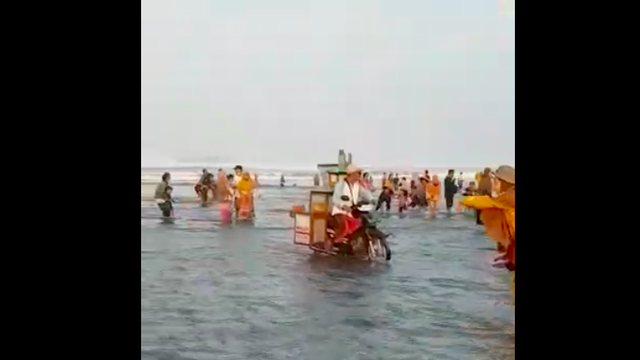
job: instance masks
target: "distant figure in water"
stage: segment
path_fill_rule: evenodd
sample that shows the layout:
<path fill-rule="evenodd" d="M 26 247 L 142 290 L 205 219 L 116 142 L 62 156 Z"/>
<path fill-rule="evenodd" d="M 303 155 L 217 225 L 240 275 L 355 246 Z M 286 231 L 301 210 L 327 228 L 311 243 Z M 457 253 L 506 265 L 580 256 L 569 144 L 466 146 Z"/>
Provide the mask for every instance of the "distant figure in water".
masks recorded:
<path fill-rule="evenodd" d="M 167 220 L 172 219 L 174 216 L 173 209 L 173 205 L 172 204 L 174 201 L 172 197 L 172 192 L 173 188 L 170 186 L 166 186 L 162 198 L 165 200 L 163 212 L 163 217 Z"/>
<path fill-rule="evenodd" d="M 436 209 L 440 198 L 441 190 L 440 183 L 437 175 L 434 174 L 431 181 L 427 184 L 426 191 L 426 196 L 428 201 L 429 211 L 430 217 L 435 218 L 436 216 Z"/>
<path fill-rule="evenodd" d="M 282 173 L 280 180 L 280 187 L 284 187 L 286 182 L 284 175 Z"/>
<path fill-rule="evenodd" d="M 231 185 L 235 187 L 239 182 L 242 178 L 242 176 L 244 172 L 243 167 L 240 165 L 236 165 L 234 168 L 233 184 Z"/>
<path fill-rule="evenodd" d="M 237 196 L 236 201 L 236 220 L 246 219 L 250 219 L 254 217 L 255 208 L 254 205 L 254 195 L 255 185 L 249 173 L 245 172 L 242 176 L 236 187 Z"/>
<path fill-rule="evenodd" d="M 384 203 L 386 207 L 386 211 L 389 212 L 391 207 L 392 196 L 392 192 L 390 188 L 386 186 L 385 186 L 379 197 L 377 202 L 376 209 L 374 210 L 379 211 L 382 207 Z"/>
<path fill-rule="evenodd" d="M 162 175 L 162 181 L 157 185 L 154 196 L 156 202 L 158 206 L 162 213 L 162 215 L 165 220 L 170 219 L 173 215 L 173 210 L 171 194 L 171 188 L 169 184 L 171 178 L 170 174 L 167 172 Z"/>
<path fill-rule="evenodd" d="M 209 190 L 205 189 L 206 185 L 208 182 L 208 177 L 209 173 L 206 169 L 202 169 L 202 174 L 197 183 L 194 187 L 194 189 L 198 197 L 201 198 L 203 197 L 202 192 L 205 191 L 205 193 Z M 206 203 L 206 195 L 204 195 L 204 200 Z"/>
<path fill-rule="evenodd" d="M 320 186 L 320 178 L 319 174 L 315 174 L 314 176 L 314 180 L 313 181 L 315 187 L 316 185 L 316 187 Z"/>
<path fill-rule="evenodd" d="M 479 179 L 480 178 L 477 191 L 478 195 L 483 196 L 487 196 L 491 197 L 493 192 L 493 183 L 491 177 L 492 170 L 488 167 L 484 169 L 483 173 L 479 175 Z M 476 209 L 476 224 L 480 225 L 484 225 L 481 216 L 481 209 Z"/>
<path fill-rule="evenodd" d="M 400 189 L 400 193 L 398 199 L 398 210 L 400 214 L 401 214 L 408 209 L 409 199 L 409 192 L 405 189 Z"/>
<path fill-rule="evenodd" d="M 217 197 L 219 200 L 218 207 L 220 214 L 221 221 L 224 223 L 227 223 L 231 221 L 231 206 L 233 202 L 233 189 L 230 183 L 229 178 L 224 170 L 220 169 L 218 172 L 217 187 Z M 233 175 L 230 176 L 233 178 Z"/>

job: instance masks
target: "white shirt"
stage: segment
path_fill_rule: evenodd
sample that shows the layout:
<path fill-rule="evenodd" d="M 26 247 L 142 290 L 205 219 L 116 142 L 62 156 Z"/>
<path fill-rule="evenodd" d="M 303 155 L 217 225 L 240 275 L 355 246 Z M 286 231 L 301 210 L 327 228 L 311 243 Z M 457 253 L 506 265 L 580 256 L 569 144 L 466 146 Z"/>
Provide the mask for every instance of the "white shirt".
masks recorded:
<path fill-rule="evenodd" d="M 345 181 L 340 181 L 336 186 L 334 190 L 333 202 L 332 215 L 341 214 L 349 215 L 351 213 L 342 209 L 342 206 L 351 206 L 357 204 L 359 199 L 360 191 L 360 185 L 357 181 L 354 185 L 350 185 Z M 344 195 L 348 196 L 350 200 L 348 201 L 344 201 L 339 198 Z"/>

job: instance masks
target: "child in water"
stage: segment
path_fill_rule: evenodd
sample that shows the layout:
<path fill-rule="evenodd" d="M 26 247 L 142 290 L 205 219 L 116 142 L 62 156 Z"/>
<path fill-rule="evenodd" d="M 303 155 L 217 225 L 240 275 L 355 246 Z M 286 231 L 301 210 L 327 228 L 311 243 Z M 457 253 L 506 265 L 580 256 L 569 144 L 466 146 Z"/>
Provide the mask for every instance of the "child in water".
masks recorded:
<path fill-rule="evenodd" d="M 474 196 L 478 194 L 475 181 L 471 181 L 466 189 L 464 189 L 463 196 Z"/>
<path fill-rule="evenodd" d="M 166 218 L 173 218 L 173 208 L 172 204 L 174 201 L 171 196 L 173 188 L 170 186 L 166 186 L 165 190 L 162 196 L 162 198 L 165 202 L 159 205 L 161 209 L 163 217 Z"/>

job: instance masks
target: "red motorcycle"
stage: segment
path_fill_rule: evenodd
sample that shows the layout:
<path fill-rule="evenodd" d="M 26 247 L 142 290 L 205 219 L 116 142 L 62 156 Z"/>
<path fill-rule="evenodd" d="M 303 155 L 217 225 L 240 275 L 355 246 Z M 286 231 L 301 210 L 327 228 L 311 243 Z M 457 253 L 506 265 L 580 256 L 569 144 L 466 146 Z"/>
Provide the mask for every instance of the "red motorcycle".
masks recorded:
<path fill-rule="evenodd" d="M 387 261 L 391 260 L 391 250 L 386 240 L 392 234 L 385 234 L 377 228 L 377 224 L 370 214 L 373 209 L 371 204 L 362 202 L 351 207 L 351 216 L 346 217 L 346 230 L 345 235 L 346 241 L 339 244 L 335 244 L 335 224 L 330 223 L 327 229 L 327 235 L 334 243 L 334 251 L 330 252 L 319 248 L 314 248 L 315 251 L 336 255 L 351 256 L 370 260 L 379 259 L 383 259 Z M 346 195 L 342 197 L 342 201 L 350 201 Z"/>

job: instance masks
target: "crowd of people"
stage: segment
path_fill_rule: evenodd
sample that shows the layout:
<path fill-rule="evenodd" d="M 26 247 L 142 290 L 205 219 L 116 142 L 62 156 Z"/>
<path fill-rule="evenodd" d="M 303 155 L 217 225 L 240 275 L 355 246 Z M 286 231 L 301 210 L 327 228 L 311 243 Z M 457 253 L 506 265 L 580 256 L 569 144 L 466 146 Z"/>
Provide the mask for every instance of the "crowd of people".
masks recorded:
<path fill-rule="evenodd" d="M 397 174 L 384 174 L 381 186 L 382 190 L 378 198 L 376 210 L 384 209 L 390 211 L 392 200 L 396 196 L 398 209 L 400 213 L 412 207 L 427 208 L 431 217 L 435 217 L 435 210 L 440 200 L 440 195 L 444 194 L 446 208 L 449 213 L 454 205 L 454 195 L 459 194 L 463 195 L 462 205 L 476 211 L 476 223 L 485 227 L 486 232 L 489 238 L 497 243 L 497 255 L 494 262 L 494 266 L 503 267 L 511 273 L 511 287 L 515 297 L 515 168 L 503 164 L 495 172 L 489 167 L 475 174 L 475 181 L 470 181 L 466 188 L 462 179 L 462 172 L 457 180 L 454 169 L 449 170 L 444 180 L 443 190 L 437 175 L 430 176 L 428 169 L 420 176 L 417 181 L 408 179 Z M 364 173 L 361 181 L 362 186 L 370 190 L 374 189 L 372 178 Z"/>
<path fill-rule="evenodd" d="M 245 171 L 242 166 L 238 165 L 233 169 L 235 173 L 227 175 L 225 169 L 219 169 L 215 178 L 213 174 L 204 169 L 199 180 L 194 186 L 194 191 L 200 199 L 203 206 L 217 202 L 222 222 L 229 222 L 231 219 L 232 210 L 235 210 L 236 219 L 251 219 L 255 216 L 254 203 L 254 194 L 258 184 L 258 179 L 257 175 L 251 176 L 251 174 Z M 163 217 L 167 220 L 174 218 L 173 207 L 174 200 L 171 195 L 173 189 L 170 185 L 171 176 L 170 173 L 163 173 L 161 182 L 157 185 L 154 197 Z"/>
<path fill-rule="evenodd" d="M 476 211 L 476 223 L 485 227 L 488 237 L 497 243 L 497 254 L 494 265 L 511 271 L 512 289 L 515 297 L 515 168 L 504 165 L 493 171 L 487 167 L 465 186 L 461 173 L 459 178 L 455 179 L 455 170 L 449 170 L 442 185 L 437 175 L 430 176 L 428 169 L 415 181 L 392 174 L 384 174 L 375 210 L 384 209 L 390 211 L 392 198 L 396 197 L 398 209 L 400 213 L 414 207 L 427 208 L 430 216 L 435 217 L 435 210 L 443 193 L 447 211 L 451 211 L 456 193 L 463 196 L 462 205 Z M 217 201 L 223 222 L 230 222 L 233 209 L 237 219 L 250 219 L 254 217 L 254 193 L 258 185 L 257 174 L 253 177 L 240 166 L 235 166 L 233 174 L 227 175 L 223 169 L 219 169 L 216 178 L 205 169 L 194 189 L 204 204 L 211 200 Z M 348 206 L 339 206 L 341 196 L 348 195 L 354 201 L 360 198 L 371 198 L 375 187 L 371 176 L 352 164 L 347 169 L 347 178 L 337 184 L 334 190 L 334 207 L 331 214 L 336 220 L 337 225 L 336 239 L 342 239 L 340 224 L 348 222 Z M 167 219 L 173 218 L 173 207 L 172 188 L 170 184 L 171 177 L 170 173 L 164 173 L 155 191 L 155 198 L 163 217 Z M 334 245 L 328 242 L 324 245 L 328 250 Z"/>
<path fill-rule="evenodd" d="M 384 173 L 381 186 L 381 192 L 378 198 L 376 210 L 383 210 L 390 211 L 393 197 L 397 198 L 398 211 L 402 213 L 406 211 L 410 208 L 424 208 L 428 210 L 431 217 L 435 217 L 437 208 L 441 200 L 442 193 L 443 194 L 447 211 L 450 212 L 454 205 L 454 198 L 456 194 L 461 194 L 465 196 L 470 196 L 477 192 L 476 181 L 471 181 L 465 189 L 461 172 L 458 179 L 455 178 L 455 169 L 450 169 L 442 184 L 437 175 L 430 176 L 428 169 L 421 174 L 417 180 L 413 179 L 409 180 L 405 177 L 399 177 L 398 174 L 391 174 Z M 373 189 L 371 178 L 364 174 L 365 184 L 371 189 Z"/>

